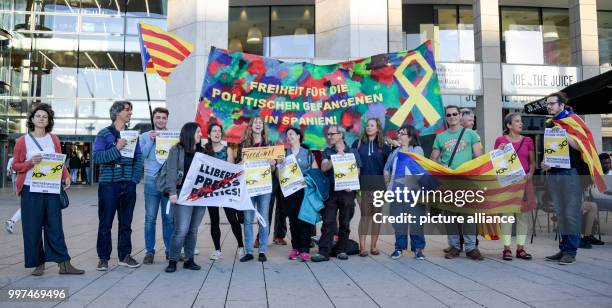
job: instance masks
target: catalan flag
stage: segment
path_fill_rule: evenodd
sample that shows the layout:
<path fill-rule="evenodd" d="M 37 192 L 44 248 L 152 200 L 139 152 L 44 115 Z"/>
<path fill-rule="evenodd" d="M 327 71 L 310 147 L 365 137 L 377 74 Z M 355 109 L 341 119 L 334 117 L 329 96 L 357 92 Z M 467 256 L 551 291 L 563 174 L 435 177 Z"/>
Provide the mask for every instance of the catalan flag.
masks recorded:
<path fill-rule="evenodd" d="M 181 38 L 156 26 L 140 22 L 138 25 L 142 63 L 146 73 L 157 73 L 163 79 L 167 81 L 173 69 L 188 57 L 193 49 L 193 45 L 187 42 Z"/>
<path fill-rule="evenodd" d="M 565 130 L 568 136 L 576 142 L 580 149 L 581 157 L 588 167 L 593 182 L 600 192 L 606 191 L 606 185 L 603 179 L 603 171 L 591 131 L 580 117 L 571 111 L 564 110 L 558 115 L 553 118 L 552 122 Z"/>

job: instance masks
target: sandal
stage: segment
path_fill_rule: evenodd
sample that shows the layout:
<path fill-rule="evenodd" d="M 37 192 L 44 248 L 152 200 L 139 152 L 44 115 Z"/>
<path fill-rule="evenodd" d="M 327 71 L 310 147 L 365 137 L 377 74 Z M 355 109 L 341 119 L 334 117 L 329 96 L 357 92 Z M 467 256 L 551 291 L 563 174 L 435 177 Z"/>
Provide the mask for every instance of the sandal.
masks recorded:
<path fill-rule="evenodd" d="M 508 249 L 504 249 L 502 255 L 503 260 L 510 261 L 513 259 L 512 255 L 512 251 Z M 517 256 L 518 258 L 518 254 L 517 252 Z"/>
<path fill-rule="evenodd" d="M 379 249 L 371 249 L 370 252 L 370 254 L 374 255 L 378 255 L 381 253 L 377 250 Z"/>
<path fill-rule="evenodd" d="M 517 249 L 516 253 L 516 257 L 525 260 L 530 260 L 532 259 L 532 255 L 528 253 L 523 249 Z"/>
<path fill-rule="evenodd" d="M 359 256 L 362 257 L 366 257 L 368 256 L 368 252 L 364 250 L 365 251 L 360 251 Z"/>

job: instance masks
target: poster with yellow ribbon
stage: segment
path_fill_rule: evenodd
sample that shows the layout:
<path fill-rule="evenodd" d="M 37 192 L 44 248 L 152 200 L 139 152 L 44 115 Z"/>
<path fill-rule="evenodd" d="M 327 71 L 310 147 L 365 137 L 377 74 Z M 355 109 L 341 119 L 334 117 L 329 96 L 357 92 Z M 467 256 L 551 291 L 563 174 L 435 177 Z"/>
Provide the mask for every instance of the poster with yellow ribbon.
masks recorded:
<path fill-rule="evenodd" d="M 121 156 L 131 158 L 133 158 L 137 144 L 139 135 L 139 132 L 135 130 L 122 130 L 124 131 L 120 131 L 120 136 L 121 138 L 126 140 L 127 141 L 124 147 L 120 150 Z"/>
<path fill-rule="evenodd" d="M 497 176 L 498 181 L 503 188 L 517 182 L 523 180 L 526 174 L 521 164 L 517 153 L 511 143 L 507 143 L 502 150 L 497 149 L 489 152 L 490 157 L 493 164 L 494 171 Z"/>
<path fill-rule="evenodd" d="M 53 194 L 59 194 L 60 192 L 61 180 L 63 171 L 64 163 L 66 159 L 66 154 L 50 153 L 41 153 L 42 159 L 38 164 L 35 164 L 32 170 L 32 178 L 30 186 L 30 192 L 46 193 Z"/>
<path fill-rule="evenodd" d="M 168 131 L 164 130 L 162 131 L 158 131 L 157 134 L 155 148 L 155 156 L 157 161 L 161 164 L 165 162 L 168 157 L 169 153 L 171 147 L 178 143 L 180 135 L 180 131 Z"/>
<path fill-rule="evenodd" d="M 563 168 L 567 169 L 571 168 L 571 165 L 569 153 L 569 145 L 567 139 L 566 132 L 564 129 L 558 128 L 553 129 L 551 128 L 546 128 L 544 136 L 544 163 L 551 167 L 558 168 Z"/>
<path fill-rule="evenodd" d="M 246 175 L 246 180 L 247 190 L 251 198 L 252 197 L 267 194 L 272 192 L 272 180 L 271 167 L 267 160 L 263 160 L 256 161 L 244 162 L 243 168 L 244 168 Z"/>
<path fill-rule="evenodd" d="M 360 190 L 359 176 L 357 164 L 356 159 L 353 153 L 346 153 L 344 154 L 339 154 L 331 155 L 331 159 L 333 167 L 335 187 L 334 185 L 334 191 L 340 191 L 348 189 L 353 190 Z"/>
<path fill-rule="evenodd" d="M 289 196 L 297 191 L 306 187 L 306 183 L 304 179 L 303 175 L 294 154 L 290 154 L 292 155 L 287 156 L 282 163 L 278 164 L 279 176 L 279 181 L 282 192 L 285 198 Z"/>

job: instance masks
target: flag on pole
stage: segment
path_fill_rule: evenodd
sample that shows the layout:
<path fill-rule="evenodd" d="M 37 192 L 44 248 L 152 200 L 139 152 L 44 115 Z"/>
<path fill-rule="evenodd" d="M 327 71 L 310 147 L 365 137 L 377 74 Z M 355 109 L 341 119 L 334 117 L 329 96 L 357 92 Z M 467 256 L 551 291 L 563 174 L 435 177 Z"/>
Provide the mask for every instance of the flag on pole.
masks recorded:
<path fill-rule="evenodd" d="M 146 73 L 157 73 L 163 79 L 167 81 L 173 69 L 188 57 L 193 49 L 193 45 L 184 40 L 178 36 L 153 25 L 139 22 L 138 26 L 142 63 Z"/>

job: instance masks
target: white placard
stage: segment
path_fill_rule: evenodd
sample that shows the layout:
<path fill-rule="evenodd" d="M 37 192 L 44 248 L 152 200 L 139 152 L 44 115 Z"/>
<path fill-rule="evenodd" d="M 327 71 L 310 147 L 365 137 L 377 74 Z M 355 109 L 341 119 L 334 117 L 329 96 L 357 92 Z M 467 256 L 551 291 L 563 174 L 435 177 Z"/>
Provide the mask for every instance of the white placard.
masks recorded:
<path fill-rule="evenodd" d="M 577 67 L 548 66 L 534 65 L 520 65 L 502 64 L 502 95 L 529 95 L 542 96 L 551 94 L 581 80 L 581 74 Z"/>
<path fill-rule="evenodd" d="M 340 191 L 348 189 L 355 190 L 360 190 L 359 176 L 356 159 L 353 153 L 346 153 L 344 154 L 339 154 L 331 155 L 331 161 L 333 166 L 334 180 L 335 184 L 334 189 L 336 191 Z"/>
<path fill-rule="evenodd" d="M 481 65 L 478 63 L 436 63 L 436 70 L 438 77 L 440 88 L 442 94 L 476 95 L 482 95 L 481 76 Z"/>
<path fill-rule="evenodd" d="M 303 175 L 294 154 L 285 157 L 282 163 L 278 164 L 279 176 L 279 181 L 282 192 L 285 197 L 289 196 L 297 191 L 306 187 L 306 183 L 304 179 Z"/>
<path fill-rule="evenodd" d="M 165 162 L 168 157 L 169 153 L 171 147 L 178 143 L 180 135 L 180 131 L 171 131 L 163 130 L 157 132 L 157 135 L 155 145 L 156 160 L 161 164 Z"/>
<path fill-rule="evenodd" d="M 511 143 L 507 143 L 502 150 L 497 149 L 489 152 L 490 157 L 499 183 L 504 187 L 523 180 L 526 174 L 523 168 L 517 153 Z"/>
<path fill-rule="evenodd" d="M 120 136 L 121 138 L 126 140 L 127 141 L 124 147 L 120 150 L 121 154 L 121 156 L 131 158 L 133 158 L 137 144 L 139 135 L 139 132 L 134 130 L 122 130 L 124 131 L 120 131 Z"/>
<path fill-rule="evenodd" d="M 42 159 L 39 163 L 34 165 L 30 187 L 30 192 L 46 193 L 53 194 L 59 194 L 60 191 L 63 169 L 66 158 L 66 154 L 50 153 L 41 153 Z"/>
<path fill-rule="evenodd" d="M 246 180 L 247 190 L 250 196 L 253 197 L 270 193 L 272 192 L 272 181 L 271 166 L 267 160 L 261 160 L 257 161 L 243 162 L 243 167 L 246 173 Z"/>
<path fill-rule="evenodd" d="M 569 145 L 567 139 L 566 132 L 564 129 L 558 128 L 559 129 L 546 128 L 544 136 L 544 163 L 551 167 L 569 169 L 571 168 L 570 156 L 569 155 Z"/>

